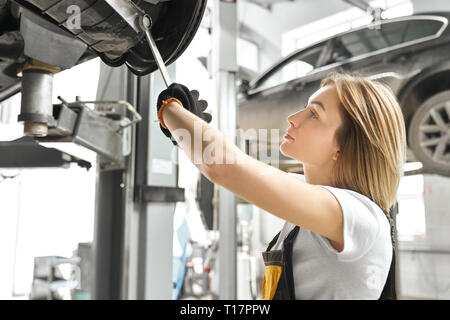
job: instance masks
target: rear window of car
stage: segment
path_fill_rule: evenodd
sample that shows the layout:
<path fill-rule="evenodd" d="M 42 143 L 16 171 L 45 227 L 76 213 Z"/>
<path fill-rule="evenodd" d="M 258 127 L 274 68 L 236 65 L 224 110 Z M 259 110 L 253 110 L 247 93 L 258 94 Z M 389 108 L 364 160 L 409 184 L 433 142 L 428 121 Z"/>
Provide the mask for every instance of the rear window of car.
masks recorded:
<path fill-rule="evenodd" d="M 331 58 L 331 63 L 338 62 L 357 56 L 382 49 L 391 46 L 398 44 L 402 42 L 402 38 L 407 28 L 407 22 L 402 21 L 394 23 L 383 24 L 378 27 L 375 27 L 371 29 L 367 28 L 350 33 L 337 38 L 336 41 L 336 45 Z"/>
<path fill-rule="evenodd" d="M 305 50 L 300 53 L 293 58 L 288 61 L 281 66 L 264 80 L 256 87 L 259 89 L 265 89 L 276 86 L 294 79 L 302 77 L 313 71 L 316 67 L 320 56 L 327 42 L 321 44 Z"/>
<path fill-rule="evenodd" d="M 404 41 L 406 42 L 415 40 L 434 35 L 439 31 L 442 26 L 443 22 L 434 20 L 417 20 L 409 22 Z"/>
<path fill-rule="evenodd" d="M 442 26 L 443 22 L 441 21 L 426 19 L 420 20 L 407 20 L 381 24 L 377 27 L 366 28 L 340 36 L 335 39 L 335 46 L 328 64 L 336 62 L 344 61 L 350 58 L 390 47 L 411 41 L 420 39 L 437 34 Z"/>

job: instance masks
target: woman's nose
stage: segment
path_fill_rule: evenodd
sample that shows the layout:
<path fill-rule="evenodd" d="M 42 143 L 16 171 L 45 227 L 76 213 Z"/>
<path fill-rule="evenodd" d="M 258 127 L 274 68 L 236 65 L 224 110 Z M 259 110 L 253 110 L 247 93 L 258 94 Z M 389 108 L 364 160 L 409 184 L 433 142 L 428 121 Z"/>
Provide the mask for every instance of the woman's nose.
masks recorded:
<path fill-rule="evenodd" d="M 289 116 L 288 116 L 287 120 L 290 124 L 292 127 L 296 128 L 298 127 L 300 122 L 299 123 L 301 112 L 301 110 L 297 112 Z"/>
<path fill-rule="evenodd" d="M 296 128 L 296 126 L 294 122 L 288 118 L 288 121 L 291 126 L 291 127 Z"/>

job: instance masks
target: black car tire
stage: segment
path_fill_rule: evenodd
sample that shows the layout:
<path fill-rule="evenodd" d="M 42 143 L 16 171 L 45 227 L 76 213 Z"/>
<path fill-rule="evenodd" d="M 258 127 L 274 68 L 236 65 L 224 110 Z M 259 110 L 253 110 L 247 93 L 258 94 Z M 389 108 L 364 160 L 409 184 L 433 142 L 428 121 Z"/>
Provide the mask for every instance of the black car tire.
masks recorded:
<path fill-rule="evenodd" d="M 450 89 L 434 95 L 425 101 L 416 111 L 412 118 L 409 128 L 408 138 L 409 145 L 418 161 L 423 162 L 423 173 L 436 173 L 445 176 L 450 176 Z"/>

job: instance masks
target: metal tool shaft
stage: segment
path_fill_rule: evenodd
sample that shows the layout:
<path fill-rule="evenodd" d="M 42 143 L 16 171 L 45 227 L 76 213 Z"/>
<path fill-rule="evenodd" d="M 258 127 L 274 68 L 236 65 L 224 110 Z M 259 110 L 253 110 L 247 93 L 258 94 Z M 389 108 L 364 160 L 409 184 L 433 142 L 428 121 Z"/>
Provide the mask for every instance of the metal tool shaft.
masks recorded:
<path fill-rule="evenodd" d="M 169 87 L 171 83 L 172 83 L 166 67 L 152 36 L 149 30 L 146 19 L 149 23 L 147 15 L 142 18 L 143 19 L 143 23 L 145 28 L 145 36 L 156 62 L 159 69 L 161 73 L 163 80 L 165 83 L 166 87 Z"/>

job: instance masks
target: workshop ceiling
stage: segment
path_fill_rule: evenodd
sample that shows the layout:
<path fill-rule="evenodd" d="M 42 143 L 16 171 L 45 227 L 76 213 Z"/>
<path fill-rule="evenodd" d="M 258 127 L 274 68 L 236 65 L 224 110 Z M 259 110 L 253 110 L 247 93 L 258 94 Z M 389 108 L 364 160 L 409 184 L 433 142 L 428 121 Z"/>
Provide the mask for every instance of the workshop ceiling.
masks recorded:
<path fill-rule="evenodd" d="M 278 3 L 287 2 L 294 2 L 297 0 L 248 0 L 246 1 L 251 2 L 261 6 L 267 9 L 271 10 L 272 6 L 273 5 Z"/>

